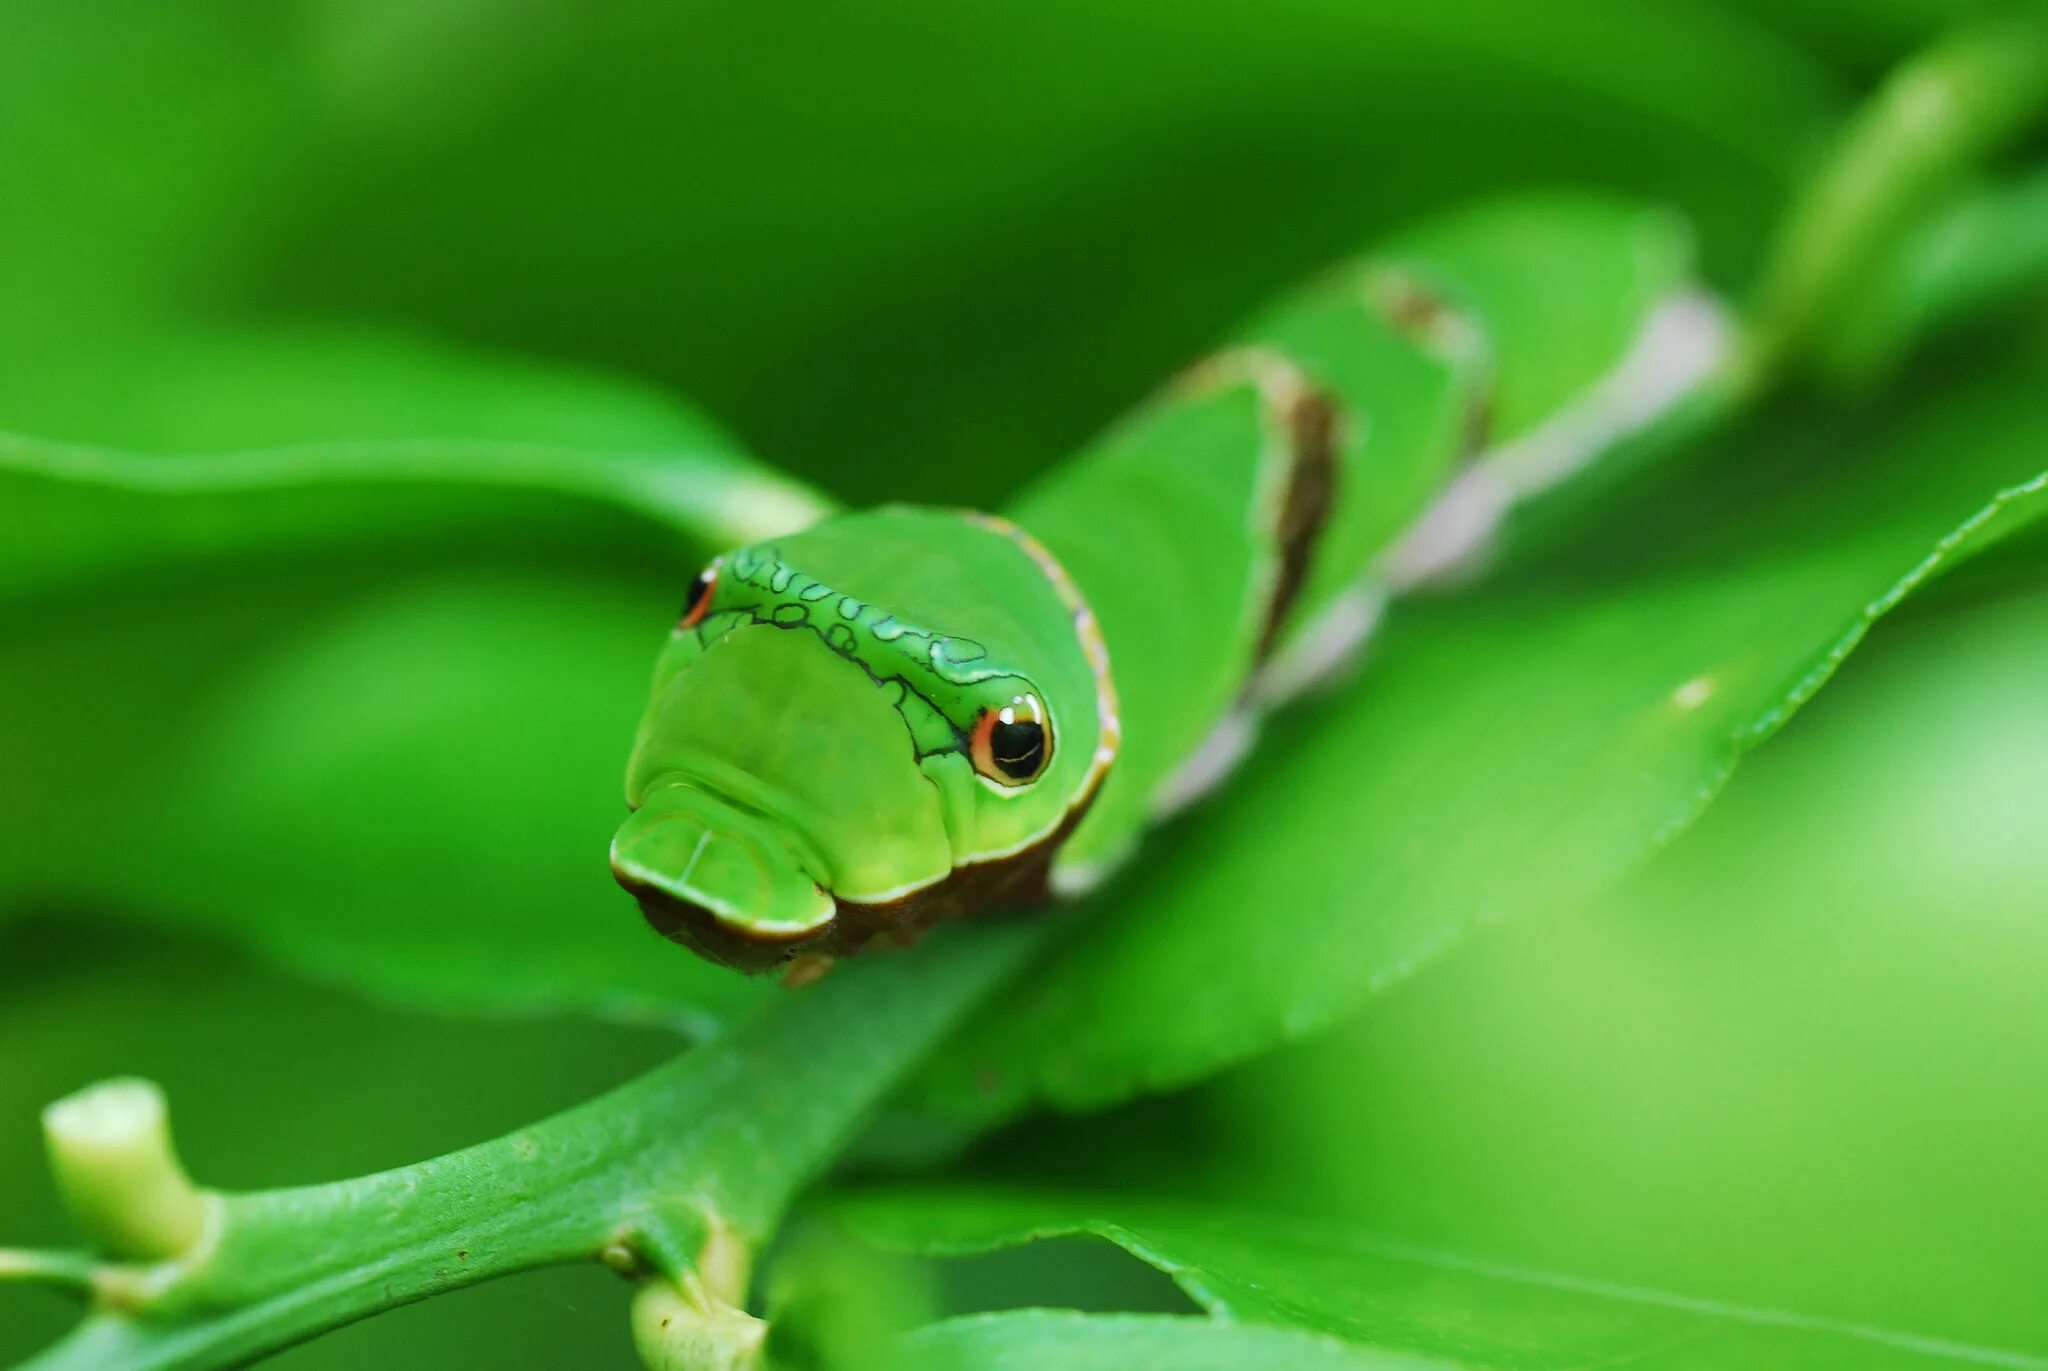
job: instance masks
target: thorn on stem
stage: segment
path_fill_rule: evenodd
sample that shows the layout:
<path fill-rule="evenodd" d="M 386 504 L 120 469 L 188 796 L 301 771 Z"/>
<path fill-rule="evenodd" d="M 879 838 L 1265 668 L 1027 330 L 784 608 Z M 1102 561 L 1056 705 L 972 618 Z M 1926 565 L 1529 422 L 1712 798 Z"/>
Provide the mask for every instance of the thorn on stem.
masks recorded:
<path fill-rule="evenodd" d="M 648 1265 L 638 1250 L 630 1241 L 622 1239 L 608 1243 L 600 1249 L 598 1255 L 600 1262 L 615 1273 L 628 1279 L 635 1280 L 644 1278 L 648 1272 Z"/>

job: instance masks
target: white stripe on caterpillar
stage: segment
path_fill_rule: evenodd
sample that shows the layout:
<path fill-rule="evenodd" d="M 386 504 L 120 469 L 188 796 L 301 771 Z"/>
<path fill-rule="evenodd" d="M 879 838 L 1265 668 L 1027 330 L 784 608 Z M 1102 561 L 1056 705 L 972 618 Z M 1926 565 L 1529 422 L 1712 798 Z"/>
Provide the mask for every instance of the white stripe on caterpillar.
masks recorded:
<path fill-rule="evenodd" d="M 1688 288 L 1659 302 L 1620 361 L 1582 396 L 1526 434 L 1476 456 L 1396 542 L 1381 562 L 1380 571 L 1392 591 L 1467 578 L 1483 568 L 1496 530 L 1510 508 L 1522 498 L 1551 487 L 1580 470 L 1621 439 L 1649 425 L 1695 389 L 1728 360 L 1734 330 L 1723 305 L 1704 291 Z"/>

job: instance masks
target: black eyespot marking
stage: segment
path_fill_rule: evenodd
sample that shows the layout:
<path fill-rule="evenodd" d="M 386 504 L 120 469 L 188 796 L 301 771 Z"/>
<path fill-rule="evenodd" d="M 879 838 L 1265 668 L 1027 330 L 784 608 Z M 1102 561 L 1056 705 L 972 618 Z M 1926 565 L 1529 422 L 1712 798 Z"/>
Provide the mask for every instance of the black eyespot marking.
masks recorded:
<path fill-rule="evenodd" d="M 977 719 L 970 736 L 970 756 L 978 773 L 1004 786 L 1022 786 L 1036 779 L 1044 770 L 1051 756 L 1052 740 L 1049 723 L 1037 698 L 1029 694 L 1016 697 L 1010 705 L 997 709 L 985 709 Z"/>
<path fill-rule="evenodd" d="M 716 561 L 698 574 L 686 594 L 678 626 L 683 629 L 693 628 L 704 619 L 710 607 L 717 582 L 719 567 Z"/>
<path fill-rule="evenodd" d="M 1036 774 L 1042 767 L 1044 755 L 1044 730 L 1036 723 L 999 723 L 991 732 L 991 753 L 998 768 L 1013 778 L 1023 779 Z"/>

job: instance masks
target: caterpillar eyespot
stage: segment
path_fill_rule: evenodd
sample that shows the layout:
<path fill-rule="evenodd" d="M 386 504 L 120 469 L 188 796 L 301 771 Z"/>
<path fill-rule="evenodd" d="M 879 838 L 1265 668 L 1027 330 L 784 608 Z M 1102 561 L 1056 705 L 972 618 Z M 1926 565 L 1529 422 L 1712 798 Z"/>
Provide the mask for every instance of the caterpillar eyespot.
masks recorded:
<path fill-rule="evenodd" d="M 998 784 L 1013 787 L 1027 785 L 1043 773 L 1051 757 L 1052 741 L 1049 723 L 1037 696 L 1025 693 L 1000 709 L 984 709 L 977 719 L 970 736 L 970 755 L 977 772 Z"/>
<path fill-rule="evenodd" d="M 698 574 L 687 592 L 678 625 L 682 630 L 693 628 L 702 621 L 708 612 L 718 580 L 719 563 L 714 562 Z"/>

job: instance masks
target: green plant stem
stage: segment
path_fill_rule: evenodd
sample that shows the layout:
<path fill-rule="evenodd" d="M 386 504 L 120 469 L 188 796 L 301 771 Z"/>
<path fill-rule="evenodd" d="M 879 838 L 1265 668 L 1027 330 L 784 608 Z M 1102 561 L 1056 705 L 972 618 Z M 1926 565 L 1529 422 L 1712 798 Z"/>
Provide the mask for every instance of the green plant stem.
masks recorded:
<path fill-rule="evenodd" d="M 1950 34 L 1899 67 L 1851 121 L 1833 155 L 1788 214 L 1754 297 L 1751 374 L 1767 378 L 1798 362 L 1818 334 L 1824 333 L 1897 239 L 1973 167 L 2028 128 L 2048 104 L 2048 10 L 2028 5 L 1973 23 Z"/>
<path fill-rule="evenodd" d="M 93 1258 L 83 1252 L 33 1250 L 0 1248 L 0 1280 L 42 1285 L 69 1292 L 89 1295 L 94 1289 L 98 1268 Z"/>
<path fill-rule="evenodd" d="M 233 1366 L 384 1309 L 529 1267 L 601 1256 L 622 1270 L 679 1280 L 699 1277 L 727 1300 L 743 1298 L 745 1254 L 767 1238 L 796 1191 L 830 1160 L 868 1110 L 960 1015 L 984 998 L 1040 942 L 1042 925 L 1019 924 L 962 931 L 911 952 L 844 966 L 816 985 L 790 993 L 753 1022 L 601 1097 L 523 1130 L 431 1161 L 332 1184 L 226 1196 L 217 1235 L 177 1261 L 112 1269 L 122 1276 L 74 1333 L 26 1365 L 36 1371 L 129 1371 Z"/>

